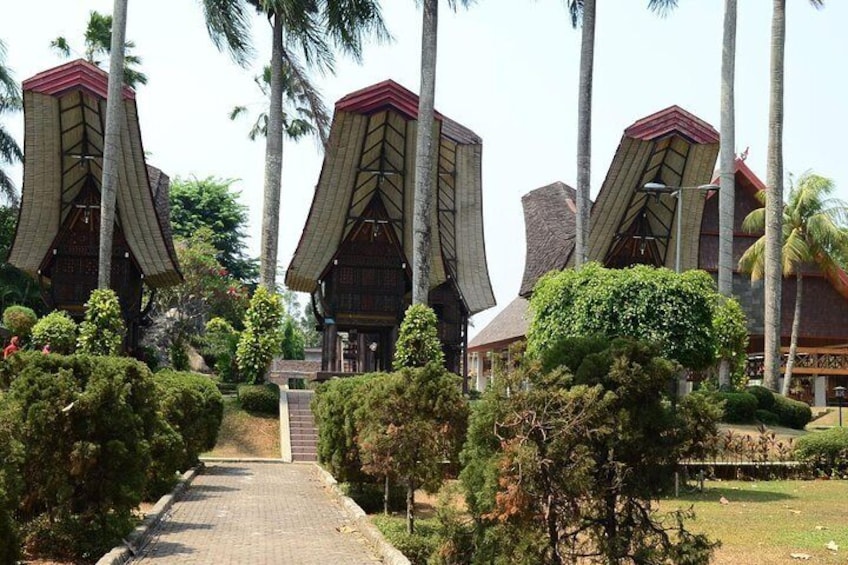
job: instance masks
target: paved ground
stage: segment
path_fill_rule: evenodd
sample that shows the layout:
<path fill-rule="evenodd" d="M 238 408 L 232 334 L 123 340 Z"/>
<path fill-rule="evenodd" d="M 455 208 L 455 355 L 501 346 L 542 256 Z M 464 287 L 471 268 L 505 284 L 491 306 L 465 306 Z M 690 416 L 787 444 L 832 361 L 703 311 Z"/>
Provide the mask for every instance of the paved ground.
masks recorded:
<path fill-rule="evenodd" d="M 146 547 L 132 562 L 148 565 L 193 563 L 222 565 L 299 564 L 372 564 L 381 562 L 348 518 L 312 465 L 261 463 L 214 463 L 207 466 L 156 529 Z"/>

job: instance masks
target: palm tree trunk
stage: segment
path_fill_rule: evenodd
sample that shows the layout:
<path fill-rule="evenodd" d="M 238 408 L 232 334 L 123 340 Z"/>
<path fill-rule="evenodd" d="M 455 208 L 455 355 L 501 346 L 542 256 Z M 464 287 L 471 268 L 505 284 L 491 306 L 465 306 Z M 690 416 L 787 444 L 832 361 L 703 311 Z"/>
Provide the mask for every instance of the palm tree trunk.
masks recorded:
<path fill-rule="evenodd" d="M 736 30 L 737 0 L 725 0 L 721 79 L 721 155 L 720 170 L 718 288 L 720 293 L 728 298 L 732 295 L 733 269 L 733 244 L 735 193 L 735 97 L 734 92 L 735 72 Z M 719 386 L 723 388 L 730 386 L 730 364 L 728 359 L 721 359 L 719 367 Z"/>
<path fill-rule="evenodd" d="M 579 269 L 587 259 L 588 236 L 590 231 L 590 213 L 589 209 L 590 195 L 591 149 L 591 127 L 593 71 L 596 5 L 595 0 L 585 0 L 583 5 L 580 69 L 579 74 L 577 163 L 576 217 L 575 268 Z"/>
<path fill-rule="evenodd" d="M 786 364 L 782 389 L 782 395 L 787 396 L 790 390 L 792 373 L 797 350 L 798 332 L 799 334 L 802 306 L 802 293 L 803 275 L 799 270 L 796 274 L 796 292 L 794 312 L 789 352 Z"/>
<path fill-rule="evenodd" d="M 128 0 L 115 0 L 113 7 L 113 21 L 106 112 L 101 188 L 101 205 L 98 274 L 98 288 L 105 289 L 110 288 L 111 280 L 111 265 L 115 216 L 115 207 L 118 177 L 118 159 L 120 152 L 120 133 L 124 107 L 122 99 L 125 37 Z"/>
<path fill-rule="evenodd" d="M 266 145 L 265 178 L 261 243 L 260 274 L 259 284 L 272 292 L 276 291 L 276 277 L 280 214 L 281 184 L 283 153 L 283 117 L 282 113 L 283 93 L 283 32 L 282 17 L 274 15 L 271 66 L 270 99 Z"/>
<path fill-rule="evenodd" d="M 767 164 L 767 176 L 765 269 L 764 374 L 764 386 L 772 390 L 776 390 L 780 364 L 782 273 L 781 248 L 782 244 L 783 182 L 783 153 L 782 149 L 783 127 L 784 56 L 785 44 L 785 0 L 774 0 L 771 39 L 771 63 L 768 155 Z"/>
<path fill-rule="evenodd" d="M 421 76 L 416 147 L 416 167 L 413 226 L 413 277 L 412 300 L 413 304 L 428 304 L 431 252 L 431 215 L 434 191 L 434 169 L 436 150 L 436 145 L 433 140 L 435 82 L 437 51 L 438 0 L 424 0 L 423 7 L 421 62 Z"/>

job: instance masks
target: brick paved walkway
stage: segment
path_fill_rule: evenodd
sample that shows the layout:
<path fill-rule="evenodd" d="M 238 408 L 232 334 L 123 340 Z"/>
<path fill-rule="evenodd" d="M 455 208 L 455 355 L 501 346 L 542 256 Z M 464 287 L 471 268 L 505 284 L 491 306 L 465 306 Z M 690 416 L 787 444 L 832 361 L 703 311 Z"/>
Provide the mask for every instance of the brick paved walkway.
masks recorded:
<path fill-rule="evenodd" d="M 312 465 L 260 463 L 218 463 L 207 465 L 206 470 L 194 480 L 190 487 L 152 534 L 150 541 L 132 563 L 153 564 L 185 564 L 190 563 L 224 565 L 329 564 L 372 564 L 380 562 L 371 548 L 347 517 Z"/>

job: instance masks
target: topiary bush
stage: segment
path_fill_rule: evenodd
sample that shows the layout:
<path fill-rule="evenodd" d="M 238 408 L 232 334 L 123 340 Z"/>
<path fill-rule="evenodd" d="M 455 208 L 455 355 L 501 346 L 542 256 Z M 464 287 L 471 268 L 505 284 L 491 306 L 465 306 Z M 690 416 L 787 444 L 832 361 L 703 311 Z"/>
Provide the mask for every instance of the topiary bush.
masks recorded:
<path fill-rule="evenodd" d="M 753 423 L 758 404 L 755 396 L 746 392 L 716 392 L 714 394 L 716 399 L 724 402 L 722 421 L 729 423 Z"/>
<path fill-rule="evenodd" d="M 757 403 L 758 409 L 769 411 L 773 410 L 775 403 L 775 394 L 769 389 L 762 386 L 757 385 L 753 386 L 749 386 L 744 391 L 757 397 Z"/>
<path fill-rule="evenodd" d="M 775 413 L 768 410 L 760 409 L 758 408 L 755 412 L 755 419 L 759 422 L 765 425 L 770 426 L 774 426 L 779 425 L 779 418 Z"/>
<path fill-rule="evenodd" d="M 271 383 L 267 383 L 260 385 L 242 385 L 238 387 L 238 399 L 242 408 L 248 411 L 275 415 L 279 415 L 279 408 L 280 390 L 278 385 Z"/>
<path fill-rule="evenodd" d="M 35 348 L 41 349 L 48 344 L 51 352 L 67 355 L 74 353 L 77 339 L 77 325 L 67 312 L 58 310 L 50 313 L 36 322 L 32 329 L 32 343 Z"/>
<path fill-rule="evenodd" d="M 413 304 L 407 309 L 400 327 L 394 355 L 393 366 L 396 371 L 404 367 L 423 367 L 432 362 L 444 366 L 444 355 L 441 342 L 438 337 L 438 319 L 434 311 L 428 306 L 421 304 Z"/>
<path fill-rule="evenodd" d="M 93 355 L 118 355 L 121 350 L 126 331 L 118 298 L 114 291 L 107 289 L 95 289 L 86 303 L 84 320 L 79 327 L 79 335 L 77 345 L 79 353 Z"/>
<path fill-rule="evenodd" d="M 29 336 L 38 319 L 36 313 L 30 308 L 18 305 L 13 305 L 6 308 L 3 313 L 3 324 L 8 328 L 12 335 L 17 335 L 21 340 L 26 340 Z"/>
<path fill-rule="evenodd" d="M 249 308 L 245 316 L 245 328 L 240 337 L 236 352 L 237 367 L 243 380 L 251 384 L 257 384 L 263 381 L 268 367 L 274 356 L 279 353 L 282 340 L 281 325 L 284 313 L 281 297 L 277 294 L 272 293 L 263 287 L 258 287 L 251 300 Z"/>
<path fill-rule="evenodd" d="M 775 394 L 774 397 L 775 403 L 772 411 L 777 415 L 779 423 L 783 426 L 801 430 L 812 420 L 812 412 L 810 407 L 806 403 L 798 401 Z"/>
<path fill-rule="evenodd" d="M 825 431 L 812 433 L 798 438 L 794 452 L 796 459 L 805 463 L 818 475 L 825 475 L 845 478 L 848 477 L 848 428 L 840 428 L 836 427 Z"/>

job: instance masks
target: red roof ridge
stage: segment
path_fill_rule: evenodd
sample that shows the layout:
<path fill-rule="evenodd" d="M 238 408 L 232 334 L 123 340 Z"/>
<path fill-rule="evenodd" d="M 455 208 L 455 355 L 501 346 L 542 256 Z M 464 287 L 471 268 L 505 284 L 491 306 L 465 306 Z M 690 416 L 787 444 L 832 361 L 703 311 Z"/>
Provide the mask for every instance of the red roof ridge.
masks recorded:
<path fill-rule="evenodd" d="M 624 135 L 630 137 L 648 141 L 662 137 L 672 132 L 679 132 L 696 143 L 709 144 L 719 142 L 719 133 L 713 126 L 677 105 L 671 106 L 640 119 L 624 130 Z"/>
<path fill-rule="evenodd" d="M 28 91 L 55 96 L 59 96 L 71 90 L 83 89 L 100 98 L 106 99 L 108 91 L 108 73 L 97 66 L 83 59 L 77 59 L 41 72 L 23 81 L 22 86 L 24 91 Z M 123 99 L 128 100 L 135 100 L 135 91 L 128 86 L 123 85 Z"/>

